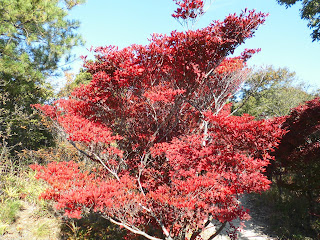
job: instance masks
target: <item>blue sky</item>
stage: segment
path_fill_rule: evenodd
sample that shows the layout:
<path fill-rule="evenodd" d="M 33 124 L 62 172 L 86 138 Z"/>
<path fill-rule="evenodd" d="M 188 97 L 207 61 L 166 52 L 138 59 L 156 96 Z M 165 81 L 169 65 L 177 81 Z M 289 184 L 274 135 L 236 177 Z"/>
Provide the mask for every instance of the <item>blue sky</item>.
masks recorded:
<path fill-rule="evenodd" d="M 300 19 L 299 11 L 300 5 L 296 5 L 287 9 L 283 6 L 279 5 L 276 0 L 212 0 L 212 4 L 208 11 L 199 21 L 195 28 L 201 28 L 206 26 L 214 20 L 223 20 L 225 16 L 230 13 L 239 12 L 246 8 L 269 13 L 270 14 L 264 25 L 259 28 L 254 37 L 241 46 L 236 53 L 240 53 L 245 48 L 260 48 L 263 50 L 254 56 L 249 62 L 249 66 L 273 65 L 275 67 L 288 67 L 291 71 L 295 71 L 299 80 L 320 89 L 320 42 L 312 42 L 310 35 L 311 31 L 307 26 L 307 22 Z M 71 11 L 70 18 L 80 20 L 81 24 L 80 31 L 86 42 L 85 47 L 78 47 L 73 51 L 77 56 L 84 55 L 90 56 L 88 49 L 99 46 L 115 45 L 121 48 L 133 44 L 148 44 L 148 39 L 152 33 L 169 33 L 173 30 L 184 30 L 182 26 L 174 19 L 171 16 L 176 7 L 172 0 L 87 0 L 86 4 L 77 7 Z M 72 64 L 72 72 L 77 73 L 81 65 L 81 59 Z"/>

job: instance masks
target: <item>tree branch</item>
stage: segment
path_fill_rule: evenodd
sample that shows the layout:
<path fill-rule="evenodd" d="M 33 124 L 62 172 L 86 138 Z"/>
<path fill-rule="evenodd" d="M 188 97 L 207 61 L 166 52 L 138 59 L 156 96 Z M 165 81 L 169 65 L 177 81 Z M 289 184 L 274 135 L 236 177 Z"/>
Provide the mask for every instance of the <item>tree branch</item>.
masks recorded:
<path fill-rule="evenodd" d="M 228 222 L 224 222 L 218 230 L 212 235 L 210 237 L 208 240 L 212 240 L 214 238 L 218 235 L 220 234 L 220 233 L 226 225 L 227 223 Z"/>
<path fill-rule="evenodd" d="M 154 240 L 162 240 L 164 239 L 157 238 L 150 235 L 136 228 L 133 228 L 124 223 L 120 222 L 117 221 L 110 217 L 106 217 L 109 221 L 119 226 L 121 226 L 132 232 L 136 234 L 138 234 L 147 238 L 147 239 Z"/>

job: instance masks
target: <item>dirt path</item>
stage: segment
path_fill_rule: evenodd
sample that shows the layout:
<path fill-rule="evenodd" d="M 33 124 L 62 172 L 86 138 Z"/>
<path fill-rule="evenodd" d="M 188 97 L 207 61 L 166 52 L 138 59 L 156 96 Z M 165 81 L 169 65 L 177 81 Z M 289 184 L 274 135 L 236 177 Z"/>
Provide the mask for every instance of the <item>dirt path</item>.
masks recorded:
<path fill-rule="evenodd" d="M 269 236 L 264 233 L 264 229 L 263 227 L 256 224 L 251 220 L 245 222 L 245 226 L 238 234 L 238 239 L 241 240 L 275 240 L 275 239 Z M 218 240 L 228 240 L 231 238 L 229 238 L 227 233 L 225 229 L 220 235 L 213 239 Z M 240 222 L 238 221 L 239 222 L 234 222 L 235 226 L 240 226 Z"/>
<path fill-rule="evenodd" d="M 250 221 L 245 222 L 245 227 L 238 232 L 238 240 L 275 240 L 275 238 L 273 238 L 265 234 L 262 227 L 252 222 L 252 220 L 248 220 Z M 214 238 L 214 240 L 230 240 L 230 238 L 227 232 L 228 231 L 228 227 L 226 227 L 219 235 Z M 213 226 L 211 231 L 210 229 L 206 234 L 205 232 L 202 236 L 204 240 L 207 240 L 210 235 L 215 231 Z M 233 223 L 235 227 L 239 227 L 240 226 L 240 222 L 238 221 L 234 221 Z"/>
<path fill-rule="evenodd" d="M 26 202 L 24 202 L 21 210 L 14 224 L 11 224 L 4 235 L 0 237 L 1 240 L 56 240 L 60 238 L 58 238 L 59 232 L 59 227 L 58 222 L 55 218 L 45 215 L 41 217 L 35 217 L 35 211 L 40 211 L 36 206 Z M 36 214 L 39 215 L 39 213 Z"/>
<path fill-rule="evenodd" d="M 241 200 L 242 205 L 246 208 L 251 210 L 250 214 L 252 218 L 248 221 L 244 222 L 245 226 L 238 233 L 238 239 L 241 240 L 276 240 L 270 236 L 269 237 L 266 233 L 266 226 L 264 226 L 263 222 L 261 219 L 261 217 L 256 215 L 253 207 L 248 196 L 244 196 Z M 227 226 L 218 236 L 213 239 L 216 240 L 230 240 L 230 237 L 228 235 L 227 231 L 229 230 Z M 203 239 L 206 240 L 208 239 L 207 235 L 208 236 L 212 235 L 209 233 L 215 232 L 214 227 L 212 229 L 208 231 L 208 233 L 203 235 Z M 236 219 L 233 223 L 235 227 L 240 227 L 240 221 Z"/>

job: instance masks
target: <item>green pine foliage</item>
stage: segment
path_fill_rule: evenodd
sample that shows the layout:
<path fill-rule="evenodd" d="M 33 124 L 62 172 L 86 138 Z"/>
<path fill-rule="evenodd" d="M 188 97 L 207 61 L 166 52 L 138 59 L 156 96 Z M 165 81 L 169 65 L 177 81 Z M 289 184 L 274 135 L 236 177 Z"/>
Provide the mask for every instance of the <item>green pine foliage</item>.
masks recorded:
<path fill-rule="evenodd" d="M 79 0 L 0 0 L 0 93 L 1 97 L 0 108 L 0 148 L 4 146 L 15 146 L 14 150 L 19 150 L 24 148 L 35 149 L 52 143 L 50 134 L 42 124 L 39 117 L 30 106 L 32 104 L 45 102 L 52 97 L 53 92 L 51 86 L 45 81 L 48 77 L 53 75 L 58 68 L 60 63 L 70 60 L 70 51 L 72 47 L 79 45 L 83 43 L 81 36 L 76 32 L 79 26 L 79 22 L 67 18 L 70 9 L 83 2 Z"/>

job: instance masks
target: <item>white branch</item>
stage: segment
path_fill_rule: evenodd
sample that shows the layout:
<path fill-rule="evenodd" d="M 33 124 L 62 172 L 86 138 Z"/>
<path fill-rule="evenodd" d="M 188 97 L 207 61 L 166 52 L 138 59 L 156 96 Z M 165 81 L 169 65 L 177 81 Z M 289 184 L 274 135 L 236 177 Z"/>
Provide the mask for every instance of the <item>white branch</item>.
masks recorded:
<path fill-rule="evenodd" d="M 109 221 L 115 224 L 123 227 L 136 234 L 138 234 L 143 236 L 147 238 L 147 239 L 154 240 L 162 240 L 164 239 L 157 238 L 147 234 L 147 233 L 144 232 L 136 228 L 133 228 L 124 223 L 120 222 L 119 222 L 115 220 L 110 217 L 107 217 Z"/>
<path fill-rule="evenodd" d="M 117 174 L 115 174 L 117 173 L 113 171 L 107 166 L 106 165 L 98 155 L 94 153 L 91 154 L 104 166 L 102 167 L 106 168 L 119 182 L 120 180 Z"/>

